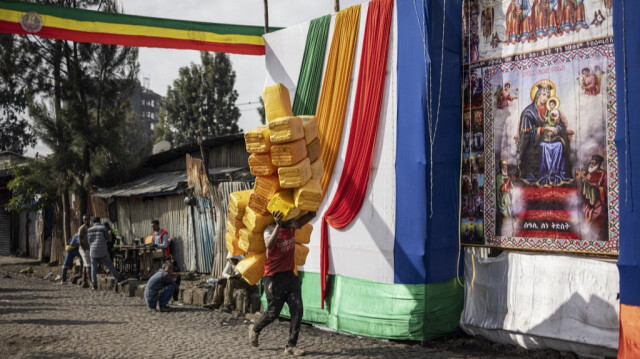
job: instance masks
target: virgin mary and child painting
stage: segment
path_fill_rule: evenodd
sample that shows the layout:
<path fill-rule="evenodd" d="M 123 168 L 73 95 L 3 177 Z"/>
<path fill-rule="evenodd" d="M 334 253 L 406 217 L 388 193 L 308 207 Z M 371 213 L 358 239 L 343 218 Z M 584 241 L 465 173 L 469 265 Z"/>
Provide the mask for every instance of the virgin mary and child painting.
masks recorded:
<path fill-rule="evenodd" d="M 601 116 L 601 102 L 593 101 L 581 109 L 573 106 L 566 112 L 562 109 L 561 100 L 556 93 L 560 93 L 552 80 L 542 79 L 533 84 L 529 93 L 531 102 L 523 104 L 524 109 L 512 112 L 508 107 L 498 110 L 497 117 L 512 118 L 517 127 L 501 131 L 503 138 L 512 138 L 516 146 L 512 149 L 504 144 L 496 155 L 496 235 L 521 237 L 607 240 L 607 225 L 606 164 L 604 160 L 604 120 Z M 569 123 L 585 128 L 581 136 L 576 136 Z"/>
<path fill-rule="evenodd" d="M 567 119 L 564 113 L 560 111 L 560 99 L 555 96 L 555 85 L 549 80 L 541 80 L 532 87 L 531 92 L 532 102 L 521 113 L 519 125 L 519 137 L 517 141 L 519 157 L 518 164 L 521 179 L 525 184 L 543 187 L 557 187 L 572 184 L 574 180 L 571 176 L 572 166 L 569 155 L 573 131 L 567 128 Z"/>

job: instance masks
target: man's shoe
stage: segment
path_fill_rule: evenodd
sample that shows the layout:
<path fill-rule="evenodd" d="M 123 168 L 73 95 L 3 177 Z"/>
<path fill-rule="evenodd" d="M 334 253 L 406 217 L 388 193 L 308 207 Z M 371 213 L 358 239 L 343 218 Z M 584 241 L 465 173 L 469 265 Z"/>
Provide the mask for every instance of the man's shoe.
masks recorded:
<path fill-rule="evenodd" d="M 68 285 L 68 282 L 66 281 L 62 281 L 55 284 L 59 285 Z"/>
<path fill-rule="evenodd" d="M 97 286 L 91 286 L 91 290 L 93 291 L 97 291 L 97 289 L 98 291 Z"/>
<path fill-rule="evenodd" d="M 298 356 L 303 356 L 307 353 L 302 349 L 300 349 L 294 346 L 286 346 L 284 352 L 284 354 L 286 354 Z"/>
<path fill-rule="evenodd" d="M 259 342 L 258 337 L 259 339 L 259 333 L 253 330 L 254 326 L 252 323 L 248 328 L 249 338 L 250 344 L 255 347 L 257 347 L 259 346 Z"/>
<path fill-rule="evenodd" d="M 160 312 L 170 312 L 171 310 L 171 308 L 167 306 L 161 306 L 160 308 Z"/>
<path fill-rule="evenodd" d="M 179 298 L 180 289 L 179 286 L 177 286 L 174 288 L 173 297 L 172 295 L 173 300 L 177 302 Z"/>

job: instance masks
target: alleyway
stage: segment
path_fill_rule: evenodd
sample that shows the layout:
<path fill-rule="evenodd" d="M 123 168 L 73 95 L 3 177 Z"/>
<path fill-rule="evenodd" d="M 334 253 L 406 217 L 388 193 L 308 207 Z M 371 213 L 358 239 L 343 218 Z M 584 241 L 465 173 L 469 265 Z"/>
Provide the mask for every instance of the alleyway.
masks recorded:
<path fill-rule="evenodd" d="M 175 311 L 168 313 L 149 312 L 139 299 L 104 291 L 93 292 L 74 285 L 64 286 L 55 285 L 39 276 L 18 275 L 19 267 L 12 265 L 0 266 L 0 358 L 281 358 L 288 331 L 288 322 L 276 322 L 262 333 L 260 349 L 252 348 L 247 343 L 247 320 L 230 314 L 190 306 L 174 307 Z M 459 337 L 430 342 L 425 346 L 398 343 L 382 340 L 356 337 L 323 331 L 309 326 L 303 326 L 299 346 L 307 351 L 309 358 L 519 358 L 527 357 L 542 358 L 559 358 L 560 354 L 552 351 L 528 352 L 523 349 L 495 344 L 467 337 Z"/>

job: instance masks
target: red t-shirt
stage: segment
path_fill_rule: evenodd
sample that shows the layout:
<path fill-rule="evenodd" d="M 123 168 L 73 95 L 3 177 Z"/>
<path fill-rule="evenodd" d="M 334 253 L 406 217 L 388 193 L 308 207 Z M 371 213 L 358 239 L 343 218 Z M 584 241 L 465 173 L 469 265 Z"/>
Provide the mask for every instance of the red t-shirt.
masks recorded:
<path fill-rule="evenodd" d="M 264 276 L 272 276 L 277 273 L 293 270 L 295 265 L 294 263 L 295 241 L 295 229 L 291 227 L 287 229 L 279 229 L 275 245 L 267 252 L 267 258 Z M 265 231 L 265 238 L 267 235 L 267 231 Z"/>

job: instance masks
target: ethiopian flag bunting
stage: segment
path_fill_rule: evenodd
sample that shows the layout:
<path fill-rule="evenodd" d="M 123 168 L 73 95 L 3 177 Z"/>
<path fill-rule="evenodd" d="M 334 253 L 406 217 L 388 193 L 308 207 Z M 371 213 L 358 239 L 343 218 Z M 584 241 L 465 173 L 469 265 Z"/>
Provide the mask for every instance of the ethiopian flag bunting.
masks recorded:
<path fill-rule="evenodd" d="M 85 42 L 142 47 L 151 47 L 198 50 L 251 55 L 261 55 L 265 53 L 262 27 L 207 23 L 146 17 L 96 11 L 16 1 L 0 0 L 0 33 L 30 34 L 48 38 Z"/>

